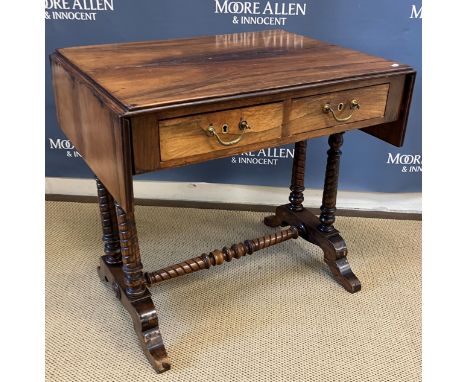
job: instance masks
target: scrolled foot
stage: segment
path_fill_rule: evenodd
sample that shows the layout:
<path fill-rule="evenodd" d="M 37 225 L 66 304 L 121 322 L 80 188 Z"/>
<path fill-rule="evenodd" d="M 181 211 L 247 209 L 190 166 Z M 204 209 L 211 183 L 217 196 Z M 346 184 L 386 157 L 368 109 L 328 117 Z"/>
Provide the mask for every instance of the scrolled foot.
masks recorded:
<path fill-rule="evenodd" d="M 124 276 L 120 265 L 115 265 L 107 264 L 103 255 L 98 270 L 98 274 L 101 280 L 110 282 L 117 298 L 119 299 L 132 318 L 134 328 L 140 342 L 143 351 L 150 363 L 157 373 L 161 373 L 170 369 L 170 360 L 167 354 L 159 328 L 158 318 L 153 301 L 152 301 L 150 292 L 146 289 L 142 296 L 134 297 L 130 297 L 125 293 Z"/>
<path fill-rule="evenodd" d="M 346 257 L 344 257 L 337 260 L 327 260 L 327 258 L 324 259 L 325 262 L 329 267 L 334 277 L 348 292 L 353 293 L 358 292 L 361 288 L 361 284 L 359 280 L 353 272 L 348 261 Z"/>
<path fill-rule="evenodd" d="M 144 298 L 132 303 L 133 307 L 135 308 L 135 312 L 131 313 L 135 331 L 139 339 L 142 348 L 148 360 L 157 373 L 165 372 L 171 368 L 170 360 L 167 354 L 159 328 L 158 320 L 152 299 L 149 295 L 148 297 Z"/>

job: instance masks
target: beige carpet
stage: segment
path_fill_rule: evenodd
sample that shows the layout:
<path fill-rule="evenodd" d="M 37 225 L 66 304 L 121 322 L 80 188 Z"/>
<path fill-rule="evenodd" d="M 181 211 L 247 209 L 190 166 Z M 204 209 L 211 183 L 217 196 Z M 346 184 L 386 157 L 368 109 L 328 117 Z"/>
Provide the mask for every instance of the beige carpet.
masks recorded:
<path fill-rule="evenodd" d="M 302 240 L 290 241 L 224 265 L 163 283 L 152 290 L 166 347 L 172 361 L 172 370 L 159 376 L 154 372 L 141 351 L 129 317 L 116 299 L 108 284 L 100 283 L 95 270 L 102 250 L 97 206 L 93 204 L 46 202 L 46 381 L 58 381 L 217 381 L 338 381 L 419 381 L 421 357 L 421 222 L 338 217 L 336 226 L 347 240 L 350 263 L 364 286 L 358 294 L 350 295 L 334 281 L 323 262 L 320 249 Z M 146 270 L 153 270 L 226 245 L 273 231 L 261 223 L 264 213 L 154 207 L 137 207 L 136 215 L 143 261 Z"/>

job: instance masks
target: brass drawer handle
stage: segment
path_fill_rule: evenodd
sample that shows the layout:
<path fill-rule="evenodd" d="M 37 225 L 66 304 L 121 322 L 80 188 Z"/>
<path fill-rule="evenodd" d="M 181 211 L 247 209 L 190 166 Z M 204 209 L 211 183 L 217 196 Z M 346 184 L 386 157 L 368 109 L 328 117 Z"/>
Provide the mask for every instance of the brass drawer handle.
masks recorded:
<path fill-rule="evenodd" d="M 333 109 L 329 103 L 325 104 L 322 109 L 325 114 L 331 112 L 333 116 L 336 121 L 341 122 L 348 121 L 353 115 L 354 110 L 359 109 L 360 105 L 356 99 L 351 100 L 350 108 L 351 112 L 349 116 L 342 118 L 337 117 L 334 110 Z M 340 104 L 341 107 L 340 111 L 342 108 L 342 104 Z"/>
<path fill-rule="evenodd" d="M 240 142 L 244 134 L 247 129 L 250 129 L 250 127 L 247 122 L 248 121 L 241 120 L 238 126 L 241 131 L 237 138 L 231 141 L 224 141 L 218 134 L 212 124 L 211 123 L 206 131 L 207 136 L 215 136 L 220 144 L 224 146 L 229 146 L 234 145 Z"/>

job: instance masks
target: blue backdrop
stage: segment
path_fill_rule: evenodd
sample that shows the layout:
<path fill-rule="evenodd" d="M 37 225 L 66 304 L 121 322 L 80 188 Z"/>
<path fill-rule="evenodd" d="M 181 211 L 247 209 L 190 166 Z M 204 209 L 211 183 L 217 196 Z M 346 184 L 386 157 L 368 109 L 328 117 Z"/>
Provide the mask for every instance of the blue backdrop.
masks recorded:
<path fill-rule="evenodd" d="M 46 157 L 46 176 L 88 178 L 94 176 L 60 130 L 56 118 L 48 56 L 56 48 L 81 45 L 185 37 L 213 34 L 222 34 L 279 28 L 411 65 L 418 71 L 404 147 L 396 148 L 359 131 L 345 133 L 340 189 L 345 190 L 387 192 L 421 192 L 421 2 L 402 0 L 354 0 L 270 1 L 194 0 L 45 0 L 46 42 L 46 129 L 45 133 Z M 254 153 L 138 176 L 139 179 L 287 186 L 292 162 L 290 150 L 271 150 L 270 153 Z M 309 140 L 306 187 L 319 188 L 322 184 L 328 145 L 325 138 Z"/>

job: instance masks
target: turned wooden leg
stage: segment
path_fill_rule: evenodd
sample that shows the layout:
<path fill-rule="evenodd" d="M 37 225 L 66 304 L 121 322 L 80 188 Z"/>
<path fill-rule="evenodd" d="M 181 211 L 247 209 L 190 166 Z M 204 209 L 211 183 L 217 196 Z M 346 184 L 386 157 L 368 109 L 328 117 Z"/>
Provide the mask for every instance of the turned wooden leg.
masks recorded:
<path fill-rule="evenodd" d="M 97 189 L 100 212 L 103 234 L 104 250 L 105 254 L 104 259 L 108 264 L 122 264 L 122 259 L 120 249 L 120 243 L 117 225 L 117 220 L 113 197 L 112 197 L 100 180 L 96 178 Z"/>
<path fill-rule="evenodd" d="M 280 225 L 288 225 L 301 227 L 300 236 L 306 240 L 321 247 L 324 253 L 324 259 L 337 281 L 348 291 L 352 293 L 359 291 L 361 287 L 360 282 L 352 271 L 347 259 L 347 248 L 344 240 L 333 226 L 335 219 L 337 188 L 339 172 L 340 148 L 343 142 L 343 133 L 337 133 L 330 136 L 324 189 L 320 219 L 303 207 L 304 177 L 306 154 L 306 141 L 296 143 L 289 199 L 290 203 L 277 207 L 275 215 L 266 217 L 264 221 L 266 225 L 274 227 Z"/>
<path fill-rule="evenodd" d="M 337 190 L 339 174 L 340 158 L 342 153 L 340 149 L 343 143 L 343 133 L 329 135 L 328 143 L 330 148 L 327 152 L 328 156 L 327 161 L 325 179 L 323 193 L 322 204 L 320 208 L 321 212 L 319 219 L 321 223 L 318 227 L 320 231 L 329 233 L 335 230 L 333 224 L 335 221 L 336 206 Z"/>
<path fill-rule="evenodd" d="M 126 294 L 131 297 L 138 297 L 145 293 L 146 289 L 141 260 L 137 234 L 134 216 L 134 212 L 130 211 L 126 212 L 121 208 L 119 204 L 115 203 L 115 207 L 117 212 L 118 227 L 123 265 L 122 268 L 124 275 L 124 283 L 126 290 Z"/>
<path fill-rule="evenodd" d="M 117 233 L 120 242 L 121 264 L 110 263 L 106 260 L 106 256 L 102 256 L 98 272 L 101 280 L 110 282 L 116 295 L 132 318 L 134 326 L 144 352 L 154 369 L 159 373 L 170 370 L 170 361 L 167 355 L 159 328 L 158 318 L 150 293 L 146 287 L 140 255 L 133 208 L 128 211 L 124 211 L 119 204 L 115 203 L 116 226 L 113 233 Z"/>
<path fill-rule="evenodd" d="M 303 193 L 305 189 L 304 184 L 305 165 L 307 146 L 307 141 L 300 141 L 295 143 L 295 147 L 290 188 L 291 192 L 289 198 L 290 204 L 289 202 L 288 208 L 292 211 L 302 211 L 304 208 L 302 204 L 304 200 L 304 196 Z M 276 214 L 265 217 L 264 220 L 265 225 L 272 227 L 283 226 L 288 224 L 284 223 Z"/>
<path fill-rule="evenodd" d="M 303 205 L 304 197 L 303 193 L 305 189 L 304 184 L 305 165 L 306 157 L 307 145 L 307 141 L 299 141 L 301 142 L 296 142 L 294 155 L 290 189 L 291 191 L 289 198 L 290 202 L 288 208 L 293 211 L 300 211 L 304 209 Z"/>
<path fill-rule="evenodd" d="M 332 246 L 323 251 L 325 255 L 324 259 L 337 280 L 342 284 L 345 289 L 352 293 L 361 289 L 361 283 L 352 271 L 347 259 L 347 249 L 345 241 L 334 227 L 336 208 L 337 191 L 339 174 L 340 158 L 342 153 L 340 149 L 343 143 L 343 137 L 344 133 L 338 133 L 329 136 L 328 143 L 330 148 L 327 152 L 328 156 L 327 161 L 321 209 L 321 213 L 319 218 L 320 222 L 318 230 L 328 235 L 328 238 Z"/>

